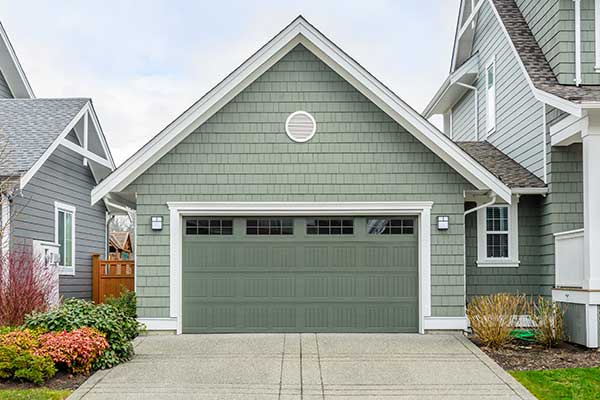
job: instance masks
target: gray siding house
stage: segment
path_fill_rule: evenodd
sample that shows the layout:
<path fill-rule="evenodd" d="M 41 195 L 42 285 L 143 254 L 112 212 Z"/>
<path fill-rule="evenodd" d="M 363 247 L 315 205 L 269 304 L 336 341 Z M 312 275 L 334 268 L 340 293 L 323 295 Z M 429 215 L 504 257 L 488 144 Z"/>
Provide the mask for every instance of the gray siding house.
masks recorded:
<path fill-rule="evenodd" d="M 2 223 L 2 254 L 31 250 L 36 256 L 51 252 L 58 254 L 59 294 L 66 297 L 91 298 L 92 284 L 92 254 L 106 254 L 106 220 L 107 206 L 104 201 L 91 206 L 91 189 L 115 168 L 91 101 L 84 98 L 60 99 L 37 99 L 34 95 L 4 29 L 0 26 L 0 157 L 0 168 Z"/>
<path fill-rule="evenodd" d="M 496 226 L 495 215 L 502 202 L 488 193 L 482 198 L 466 196 L 465 241 L 465 272 L 467 301 L 473 296 L 501 292 L 516 292 L 534 296 L 551 296 L 556 301 L 567 303 L 568 335 L 572 341 L 592 347 L 599 347 L 600 255 L 592 249 L 600 243 L 600 137 L 600 85 L 600 1 L 588 0 L 481 0 L 461 2 L 450 73 L 423 113 L 426 118 L 443 114 L 445 135 L 487 167 L 497 170 L 497 175 L 504 183 L 513 180 L 511 170 L 501 165 L 509 160 L 527 170 L 540 184 L 538 194 L 521 195 L 512 207 L 518 215 L 512 225 L 504 226 L 518 256 L 508 263 L 488 263 L 485 258 L 497 243 L 489 231 Z"/>
<path fill-rule="evenodd" d="M 543 195 L 549 193 L 533 150 L 522 152 L 531 170 L 499 149 L 502 145 L 457 143 L 427 121 L 301 16 L 277 35 L 92 190 L 92 204 L 107 200 L 135 208 L 138 314 L 149 329 L 183 332 L 419 332 L 467 329 L 465 306 L 468 294 L 486 292 L 518 284 L 533 293 L 551 293 L 553 274 L 550 268 L 536 265 L 540 240 L 535 229 L 548 218 Z M 473 216 L 489 222 L 490 243 L 483 245 L 473 242 Z M 472 248 L 481 250 L 485 274 L 472 274 Z M 463 70 L 477 76 L 477 63 L 471 62 Z M 474 126 L 465 105 L 463 126 Z M 502 278 L 501 273 L 510 271 L 515 278 Z"/>

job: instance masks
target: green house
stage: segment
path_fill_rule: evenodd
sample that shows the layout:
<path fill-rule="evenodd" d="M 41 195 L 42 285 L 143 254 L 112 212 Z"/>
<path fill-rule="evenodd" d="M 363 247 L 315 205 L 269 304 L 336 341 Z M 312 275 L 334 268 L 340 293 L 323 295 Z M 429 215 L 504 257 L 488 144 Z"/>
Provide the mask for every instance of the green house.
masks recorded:
<path fill-rule="evenodd" d="M 550 295 L 555 274 L 545 263 L 549 256 L 540 254 L 540 231 L 546 229 L 548 186 L 538 172 L 486 141 L 458 142 L 435 127 L 306 20 L 298 17 L 93 189 L 92 202 L 104 200 L 136 209 L 136 247 L 138 314 L 149 329 L 193 333 L 228 332 L 419 332 L 468 329 L 465 306 L 470 296 L 503 290 Z M 476 67 L 465 65 L 465 72 L 476 76 Z M 561 153 L 567 166 L 570 154 Z"/>

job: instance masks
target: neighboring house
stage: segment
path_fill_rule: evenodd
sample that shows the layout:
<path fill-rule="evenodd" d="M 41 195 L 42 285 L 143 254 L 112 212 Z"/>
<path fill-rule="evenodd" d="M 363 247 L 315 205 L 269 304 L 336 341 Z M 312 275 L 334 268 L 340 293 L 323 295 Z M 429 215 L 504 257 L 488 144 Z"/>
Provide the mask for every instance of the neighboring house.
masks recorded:
<path fill-rule="evenodd" d="M 465 299 L 477 284 L 465 277 L 465 232 L 465 205 L 494 200 L 499 204 L 489 212 L 491 243 L 487 267 L 502 263 L 500 271 L 517 270 L 519 260 L 533 263 L 538 242 L 536 227 L 522 229 L 525 239 L 517 240 L 516 221 L 536 226 L 537 208 L 547 190 L 541 178 L 492 147 L 471 149 L 452 141 L 300 16 L 94 188 L 91 202 L 98 205 L 104 198 L 136 209 L 136 286 L 139 316 L 149 329 L 189 332 L 417 332 L 466 329 Z M 547 293 L 552 285 L 552 272 L 541 269 L 523 280 L 523 284 L 544 293 L 540 279 L 547 279 Z"/>
<path fill-rule="evenodd" d="M 122 231 L 120 232 L 111 232 L 109 235 L 109 243 L 108 256 L 109 260 L 133 260 L 133 249 L 131 240 L 131 236 L 129 231 Z"/>
<path fill-rule="evenodd" d="M 567 333 L 572 341 L 597 348 L 599 338 L 600 270 L 600 253 L 592 249 L 600 244 L 600 85 L 600 0 L 566 0 L 462 0 L 449 76 L 424 111 L 425 118 L 441 113 L 444 117 L 444 133 L 505 183 L 515 182 L 514 171 L 523 167 L 529 174 L 527 186 L 537 186 L 539 195 L 522 196 L 508 205 L 490 193 L 482 193 L 482 198 L 466 193 L 467 208 L 481 207 L 477 212 L 467 215 L 465 223 L 466 249 L 466 297 L 501 292 L 512 292 L 550 296 L 556 301 L 567 303 Z"/>
<path fill-rule="evenodd" d="M 67 297 L 91 298 L 92 280 L 91 275 L 92 253 L 106 254 L 106 205 L 104 201 L 91 205 L 90 190 L 115 167 L 90 98 L 36 99 L 4 30 L 0 24 L 0 141 L 3 151 L 0 156 L 0 176 L 4 185 L 1 195 L 2 213 L 2 226 L 6 226 L 6 234 L 2 234 L 2 252 L 6 255 L 10 251 L 32 251 L 37 255 L 45 251 L 57 251 L 59 255 L 60 294 Z"/>

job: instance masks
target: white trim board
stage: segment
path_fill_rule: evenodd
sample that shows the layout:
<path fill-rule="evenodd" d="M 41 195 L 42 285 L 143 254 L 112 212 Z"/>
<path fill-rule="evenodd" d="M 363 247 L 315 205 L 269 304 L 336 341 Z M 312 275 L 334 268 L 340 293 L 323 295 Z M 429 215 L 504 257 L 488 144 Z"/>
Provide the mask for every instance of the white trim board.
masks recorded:
<path fill-rule="evenodd" d="M 92 191 L 92 203 L 96 203 L 109 193 L 122 191 L 139 176 L 239 93 L 298 44 L 303 45 L 414 136 L 470 182 L 479 189 L 491 189 L 507 202 L 511 202 L 511 191 L 507 186 L 477 162 L 429 122 L 409 106 L 327 38 L 311 25 L 303 17 L 298 17 L 280 33 L 220 83 L 169 125 L 97 186 Z"/>
<path fill-rule="evenodd" d="M 0 24 L 0 68 L 12 94 L 16 98 L 36 98 L 31 87 L 8 36 L 1 23 Z"/>
<path fill-rule="evenodd" d="M 210 215 L 229 216 L 282 215 L 291 216 L 314 215 L 383 215 L 417 215 L 419 224 L 419 332 L 424 333 L 427 325 L 424 319 L 431 316 L 431 210 L 433 203 L 428 201 L 422 202 L 366 202 L 362 203 L 354 202 L 314 202 L 245 202 L 225 203 L 203 202 L 167 202 L 170 212 L 170 317 L 177 321 L 177 333 L 182 334 L 182 224 L 184 216 L 197 216 Z"/>
<path fill-rule="evenodd" d="M 75 129 L 78 122 L 87 116 L 89 116 L 93 126 L 98 136 L 106 157 L 106 160 L 95 154 L 91 154 L 85 153 L 91 160 L 98 163 L 103 166 L 109 168 L 112 172 L 116 167 L 114 161 L 92 105 L 89 100 L 67 125 L 50 146 L 46 150 L 42 155 L 24 175 L 20 178 L 20 187 L 22 191 L 25 187 L 47 160 L 54 152 L 59 145 L 62 145 L 81 154 L 83 153 L 79 150 L 80 146 L 68 141 L 66 137 L 71 131 Z M 95 180 L 96 178 L 92 165 L 90 169 L 94 175 Z"/>

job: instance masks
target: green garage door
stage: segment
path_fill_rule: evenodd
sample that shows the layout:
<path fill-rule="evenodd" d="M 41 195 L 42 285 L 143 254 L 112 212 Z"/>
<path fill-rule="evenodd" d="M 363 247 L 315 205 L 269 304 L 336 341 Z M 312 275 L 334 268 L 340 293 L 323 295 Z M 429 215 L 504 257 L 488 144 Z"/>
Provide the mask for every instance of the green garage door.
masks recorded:
<path fill-rule="evenodd" d="M 183 231 L 183 333 L 229 332 L 416 332 L 418 328 L 418 238 L 416 217 L 324 217 L 312 218 L 278 217 L 267 218 L 185 217 Z"/>

